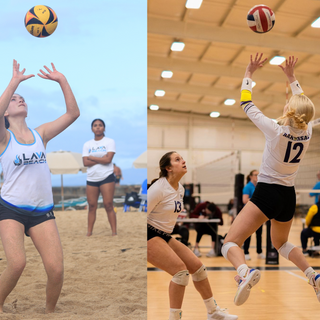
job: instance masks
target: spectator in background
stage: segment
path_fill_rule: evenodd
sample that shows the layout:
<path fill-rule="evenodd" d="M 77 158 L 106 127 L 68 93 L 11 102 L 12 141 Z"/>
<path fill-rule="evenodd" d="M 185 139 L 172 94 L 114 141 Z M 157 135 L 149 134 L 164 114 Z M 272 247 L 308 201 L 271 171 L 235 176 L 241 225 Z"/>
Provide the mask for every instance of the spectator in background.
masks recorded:
<path fill-rule="evenodd" d="M 184 224 L 180 225 L 177 223 L 176 223 L 174 228 L 171 234 L 178 234 L 182 237 L 176 239 L 182 242 L 181 243 L 185 244 L 187 247 L 189 243 L 189 229 Z"/>
<path fill-rule="evenodd" d="M 243 195 L 242 200 L 244 205 L 250 200 L 254 192 L 258 179 L 257 177 L 259 172 L 256 170 L 252 170 L 247 177 L 247 183 L 243 189 Z M 256 250 L 258 255 L 258 259 L 265 259 L 265 255 L 262 252 L 262 230 L 263 226 L 262 226 L 256 230 Z M 245 241 L 243 246 L 246 260 L 251 260 L 250 254 L 249 253 L 249 249 L 251 240 L 251 236 L 249 236 Z"/>
<path fill-rule="evenodd" d="M 115 183 L 117 186 L 120 185 L 120 180 L 122 180 L 123 179 L 122 172 L 120 167 L 116 166 L 115 162 L 113 165 L 114 165 L 114 171 L 115 179 Z"/>
<path fill-rule="evenodd" d="M 229 224 L 232 224 L 235 218 L 236 214 L 236 208 L 234 208 L 234 198 L 230 199 L 228 204 L 227 206 L 228 214 L 231 218 L 231 223 Z"/>
<path fill-rule="evenodd" d="M 308 255 L 307 246 L 308 239 L 312 237 L 314 238 L 314 242 L 315 246 L 319 246 L 320 232 L 320 209 L 319 211 L 320 202 L 318 202 L 310 207 L 306 217 L 306 224 L 307 228 L 304 228 L 301 232 L 301 241 L 303 253 L 304 255 Z"/>
<path fill-rule="evenodd" d="M 313 190 L 320 190 L 320 169 L 317 173 L 317 175 L 316 175 L 318 180 L 319 180 L 315 185 L 313 188 Z M 315 204 L 317 204 L 318 203 L 320 199 L 319 197 L 320 193 L 310 193 L 309 196 L 311 197 L 315 197 Z"/>
<path fill-rule="evenodd" d="M 195 223 L 195 229 L 197 233 L 196 241 L 195 245 L 194 254 L 199 257 L 201 256 L 199 249 L 199 243 L 203 235 L 206 234 L 211 235 L 212 243 L 212 248 L 206 256 L 208 257 L 212 257 L 216 256 L 215 247 L 216 238 L 217 232 L 217 223 Z M 195 207 L 194 211 L 190 214 L 190 218 L 194 218 L 203 219 L 205 218 L 210 219 L 218 218 L 220 221 L 219 225 L 223 225 L 223 220 L 222 213 L 218 206 L 217 206 L 212 202 L 206 202 L 200 203 Z"/>

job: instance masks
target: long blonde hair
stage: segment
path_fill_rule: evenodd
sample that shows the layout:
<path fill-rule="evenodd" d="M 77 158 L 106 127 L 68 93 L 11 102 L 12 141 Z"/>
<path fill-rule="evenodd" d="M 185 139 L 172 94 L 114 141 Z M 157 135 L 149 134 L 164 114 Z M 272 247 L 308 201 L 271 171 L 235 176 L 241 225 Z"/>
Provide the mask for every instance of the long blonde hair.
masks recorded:
<path fill-rule="evenodd" d="M 288 125 L 294 128 L 306 130 L 308 124 L 313 118 L 315 114 L 315 108 L 312 102 L 307 96 L 303 95 L 293 95 L 290 99 L 288 104 L 288 108 L 285 114 L 277 119 L 277 123 L 281 125 Z"/>

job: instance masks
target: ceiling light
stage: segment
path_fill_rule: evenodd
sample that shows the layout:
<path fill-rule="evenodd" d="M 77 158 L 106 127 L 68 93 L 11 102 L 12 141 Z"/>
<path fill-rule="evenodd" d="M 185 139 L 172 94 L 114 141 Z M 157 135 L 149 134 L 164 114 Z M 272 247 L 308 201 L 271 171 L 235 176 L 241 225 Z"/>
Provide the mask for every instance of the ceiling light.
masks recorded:
<path fill-rule="evenodd" d="M 320 17 L 316 19 L 311 25 L 311 27 L 316 28 L 320 28 Z"/>
<path fill-rule="evenodd" d="M 156 90 L 154 94 L 155 94 L 155 96 L 159 97 L 163 97 L 165 95 L 165 91 L 163 90 Z"/>
<path fill-rule="evenodd" d="M 203 0 L 187 0 L 186 4 L 185 5 L 186 8 L 191 9 L 199 9 L 201 5 Z"/>
<path fill-rule="evenodd" d="M 225 105 L 229 105 L 230 106 L 235 104 L 236 100 L 232 99 L 226 99 L 224 102 Z"/>
<path fill-rule="evenodd" d="M 218 112 L 211 112 L 210 115 L 210 117 L 215 118 L 219 117 L 220 115 L 220 113 Z"/>
<path fill-rule="evenodd" d="M 286 59 L 285 57 L 280 56 L 276 56 L 272 58 L 269 63 L 272 65 L 279 65 L 283 63 Z"/>
<path fill-rule="evenodd" d="M 173 76 L 173 72 L 172 71 L 164 70 L 163 72 L 162 70 L 161 77 L 164 78 L 171 78 Z"/>
<path fill-rule="evenodd" d="M 256 82 L 254 81 L 252 81 L 252 88 L 256 86 Z"/>
<path fill-rule="evenodd" d="M 155 110 L 153 111 L 159 110 L 159 106 L 157 105 L 150 105 L 149 108 L 151 110 Z"/>
<path fill-rule="evenodd" d="M 172 51 L 182 51 L 184 49 L 185 45 L 183 42 L 178 42 L 176 41 L 172 43 L 171 48 Z"/>

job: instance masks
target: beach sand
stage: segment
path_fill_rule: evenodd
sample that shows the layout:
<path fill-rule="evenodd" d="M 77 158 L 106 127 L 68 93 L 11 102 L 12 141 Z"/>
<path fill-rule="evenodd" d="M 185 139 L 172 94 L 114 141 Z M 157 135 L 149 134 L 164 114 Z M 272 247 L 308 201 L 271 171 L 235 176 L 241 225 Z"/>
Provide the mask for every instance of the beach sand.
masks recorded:
<path fill-rule="evenodd" d="M 136 211 L 124 212 L 122 208 L 117 208 L 118 236 L 112 238 L 110 227 L 104 209 L 98 209 L 96 223 L 91 237 L 86 237 L 87 217 L 87 210 L 69 211 L 59 211 L 55 212 L 56 219 L 64 252 L 64 260 L 65 270 L 64 283 L 55 313 L 51 314 L 44 314 L 45 306 L 46 274 L 41 259 L 30 238 L 25 237 L 25 244 L 27 260 L 27 265 L 17 285 L 5 301 L 4 313 L 0 314 L 0 319 L 91 319 L 97 320 L 102 319 L 143 320 L 147 319 L 146 223 L 146 213 Z M 0 273 L 4 270 L 7 261 L 0 243 Z"/>

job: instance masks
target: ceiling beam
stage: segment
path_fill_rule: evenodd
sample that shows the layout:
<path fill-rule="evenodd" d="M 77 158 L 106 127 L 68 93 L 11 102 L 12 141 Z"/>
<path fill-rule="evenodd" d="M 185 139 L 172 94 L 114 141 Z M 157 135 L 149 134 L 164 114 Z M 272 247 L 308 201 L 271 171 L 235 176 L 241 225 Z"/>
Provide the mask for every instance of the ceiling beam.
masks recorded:
<path fill-rule="evenodd" d="M 239 105 L 229 106 L 222 105 L 216 106 L 212 106 L 204 104 L 199 103 L 195 103 L 185 102 L 173 100 L 169 100 L 161 98 L 161 99 L 154 97 L 148 99 L 148 105 L 154 104 L 159 106 L 161 110 L 173 111 L 177 111 L 181 112 L 190 113 L 194 112 L 198 114 L 209 115 L 213 111 L 219 112 L 222 116 L 234 118 L 240 118 L 245 119 L 248 117 Z M 266 110 L 262 113 L 271 118 L 276 118 L 280 116 L 282 112 L 275 110 L 271 110 Z"/>
<path fill-rule="evenodd" d="M 312 54 L 320 54 L 320 42 L 312 40 L 276 35 L 272 35 L 271 33 L 261 34 L 257 34 L 248 29 L 249 30 L 239 29 L 227 29 L 223 27 L 209 25 L 183 21 L 176 21 L 162 18 L 152 17 L 148 22 L 148 33 L 155 34 L 165 35 L 181 39 L 188 39 L 203 40 L 213 42 L 232 43 L 242 45 L 269 48 L 277 50 L 283 50 L 296 52 L 298 47 L 300 52 L 304 52 Z"/>
<path fill-rule="evenodd" d="M 148 55 L 148 67 L 159 68 L 164 70 L 179 71 L 201 74 L 207 74 L 212 76 L 237 78 L 242 79 L 245 71 L 245 67 L 227 66 L 211 63 L 178 59 L 174 58 L 166 58 L 152 55 Z M 266 81 L 274 83 L 286 83 L 286 77 L 280 69 L 279 67 L 275 66 L 273 71 L 259 70 L 254 76 L 254 81 Z M 298 69 L 296 73 L 298 79 L 301 86 L 308 86 L 320 89 L 320 77 L 299 75 Z"/>
<path fill-rule="evenodd" d="M 230 98 L 239 101 L 240 97 L 240 89 L 234 90 L 222 89 L 213 87 L 203 86 L 199 86 L 181 83 L 176 83 L 168 81 L 164 81 L 148 80 L 148 89 L 155 90 L 163 90 L 169 92 L 173 92 L 193 94 L 200 95 L 221 97 L 225 99 Z M 253 96 L 256 101 L 264 101 L 268 103 L 274 103 L 285 104 L 285 95 L 279 95 L 266 94 L 258 92 L 254 92 Z"/>

